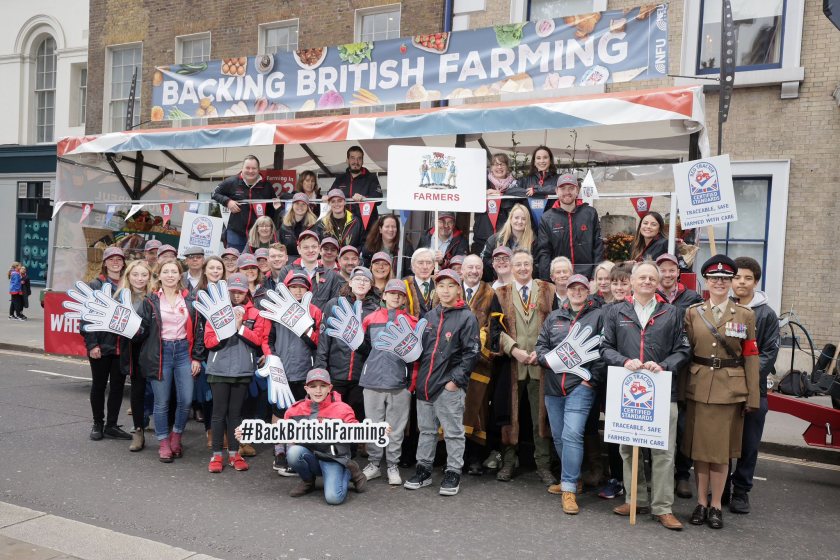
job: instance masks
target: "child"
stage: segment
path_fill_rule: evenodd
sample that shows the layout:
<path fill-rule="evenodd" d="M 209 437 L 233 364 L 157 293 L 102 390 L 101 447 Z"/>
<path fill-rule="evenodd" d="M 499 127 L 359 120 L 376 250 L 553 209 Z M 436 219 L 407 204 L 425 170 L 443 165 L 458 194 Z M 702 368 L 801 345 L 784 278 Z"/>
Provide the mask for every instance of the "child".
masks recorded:
<path fill-rule="evenodd" d="M 224 435 L 227 431 L 229 442 L 234 438 L 234 430 L 242 422 L 242 408 L 252 377 L 257 366 L 256 349 L 261 349 L 268 354 L 268 321 L 260 316 L 258 310 L 252 305 L 247 280 L 242 273 L 231 274 L 227 281 L 230 299 L 236 317 L 237 335 L 220 341 L 211 323 L 205 322 L 204 346 L 210 351 L 207 362 L 207 375 L 213 398 L 212 435 L 213 454 L 207 470 L 212 473 L 221 473 L 224 466 L 222 454 Z M 228 450 L 228 464 L 238 471 L 248 470 L 248 464 L 239 453 Z"/>
<path fill-rule="evenodd" d="M 290 497 L 300 497 L 315 491 L 315 478 L 320 474 L 324 479 L 324 496 L 329 505 L 339 505 L 346 499 L 348 484 L 352 477 L 356 492 L 363 492 L 367 480 L 355 462 L 350 459 L 350 445 L 346 443 L 330 443 L 310 444 L 293 444 L 289 449 L 288 455 L 289 464 L 300 477 L 300 483 L 289 492 Z M 333 391 L 329 373 L 322 368 L 314 368 L 307 373 L 305 385 L 306 398 L 295 403 L 285 414 L 286 420 L 327 419 L 337 419 L 347 423 L 358 423 L 351 407 L 341 401 L 340 395 Z"/>
<path fill-rule="evenodd" d="M 19 270 L 21 277 L 22 303 L 22 308 L 28 309 L 29 305 L 29 298 L 31 294 L 31 284 L 28 275 L 26 267 L 21 266 Z M 28 319 L 21 312 L 21 316 L 24 319 Z"/>
<path fill-rule="evenodd" d="M 466 389 L 471 371 L 479 357 L 480 345 L 478 322 L 474 314 L 461 298 L 461 280 L 459 275 L 450 269 L 443 269 L 435 278 L 436 292 L 440 303 L 423 317 L 429 322 L 423 334 L 423 346 L 416 383 L 417 409 L 417 421 L 420 432 L 418 441 L 416 474 L 405 483 L 404 488 L 412 490 L 431 485 L 432 470 L 438 435 L 438 426 L 442 427 L 447 451 L 447 467 L 439 492 L 442 496 L 458 494 L 465 446 L 465 435 L 463 423 Z"/>
<path fill-rule="evenodd" d="M 610 289 L 613 302 L 620 302 L 632 295 L 630 284 L 631 273 L 622 265 L 617 265 L 612 268 L 609 275 L 610 281 Z"/>
<path fill-rule="evenodd" d="M 21 276 L 19 270 L 21 266 L 19 262 L 13 262 L 8 273 L 8 277 L 10 281 L 9 288 L 11 299 L 9 314 L 9 319 L 18 320 L 26 320 L 26 317 L 22 315 L 23 301 L 23 296 Z"/>
<path fill-rule="evenodd" d="M 374 422 L 386 422 L 393 428 L 386 454 L 387 473 L 389 485 L 402 485 L 399 469 L 399 459 L 402 442 L 411 407 L 411 394 L 408 389 L 410 378 L 409 367 L 405 362 L 392 352 L 383 351 L 372 348 L 372 343 L 389 322 L 394 322 L 398 316 L 404 316 L 413 330 L 418 320 L 403 309 L 407 300 L 407 291 L 403 282 L 395 279 L 387 282 L 382 298 L 385 306 L 364 318 L 362 323 L 365 333 L 365 341 L 363 345 L 369 348 L 370 352 L 361 373 L 359 384 L 363 389 L 363 394 L 366 418 Z M 369 481 L 382 475 L 380 465 L 384 448 L 370 445 L 366 447 L 369 454 L 369 462 L 363 472 Z"/>
<path fill-rule="evenodd" d="M 291 391 L 295 399 L 299 400 L 305 398 L 306 392 L 304 387 L 306 374 L 313 367 L 314 357 L 317 347 L 322 314 L 318 308 L 310 303 L 308 311 L 314 322 L 311 330 L 298 337 L 293 331 L 279 323 L 271 322 L 266 357 L 273 353 L 280 358 L 284 366 Z M 302 272 L 296 272 L 291 274 L 285 283 L 293 297 L 299 302 L 312 286 L 308 275 Z M 295 476 L 294 472 L 287 465 L 286 444 L 277 444 L 274 451 L 275 457 L 273 468 L 281 476 Z M 273 422 L 284 416 L 286 411 L 273 406 Z"/>

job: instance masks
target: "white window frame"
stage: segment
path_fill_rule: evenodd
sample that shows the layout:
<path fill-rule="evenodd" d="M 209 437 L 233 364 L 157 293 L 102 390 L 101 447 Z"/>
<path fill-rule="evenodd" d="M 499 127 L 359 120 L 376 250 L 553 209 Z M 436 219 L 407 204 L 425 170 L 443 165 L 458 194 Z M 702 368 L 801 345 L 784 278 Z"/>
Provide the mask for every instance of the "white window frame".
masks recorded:
<path fill-rule="evenodd" d="M 118 50 L 140 47 L 140 72 L 138 72 L 138 86 L 136 90 L 136 100 L 138 103 L 138 110 L 142 110 L 142 75 L 143 53 L 143 42 L 130 42 L 132 43 L 116 44 L 106 46 L 106 56 L 104 76 L 102 130 L 103 133 L 116 131 L 111 130 L 111 106 L 112 100 L 111 95 L 112 61 L 113 53 Z M 139 122 L 142 122 L 142 115 L 136 114 Z M 116 132 L 122 131 L 122 128 Z"/>
<path fill-rule="evenodd" d="M 804 19 L 804 0 L 785 0 L 786 4 L 783 26 L 784 32 L 781 68 L 736 71 L 734 88 L 774 85 L 781 84 L 781 98 L 785 99 L 798 97 L 799 84 L 804 80 L 804 69 L 801 65 L 802 38 Z M 675 78 L 675 85 L 710 84 L 709 80 L 696 73 L 698 55 L 699 37 L 701 30 L 700 16 L 702 0 L 684 0 L 684 14 L 680 68 L 680 78 Z"/>
<path fill-rule="evenodd" d="M 201 62 L 212 60 L 212 38 L 210 32 L 205 32 L 199 33 L 179 36 L 176 37 L 175 64 L 184 64 L 183 55 L 183 50 L 186 43 L 198 40 L 209 40 L 209 45 L 210 49 L 208 51 L 207 58 Z"/>
<path fill-rule="evenodd" d="M 355 11 L 354 24 L 354 40 L 357 42 L 361 41 L 362 27 L 363 20 L 365 17 L 372 16 L 384 13 L 399 12 L 400 20 L 400 24 L 398 29 L 397 38 L 399 38 L 402 31 L 402 22 L 401 3 L 392 3 L 373 7 L 356 9 Z"/>
<path fill-rule="evenodd" d="M 299 48 L 300 25 L 300 21 L 297 17 L 292 19 L 276 21 L 260 24 L 258 27 L 258 52 L 261 54 L 269 54 L 266 52 L 267 42 L 267 33 L 271 30 L 283 28 L 297 29 L 298 41 L 295 49 L 290 49 L 290 52 Z M 281 53 L 286 51 L 277 51 Z"/>
<path fill-rule="evenodd" d="M 55 142 L 56 122 L 57 90 L 58 60 L 58 44 L 54 36 L 50 35 L 43 35 L 34 46 L 35 46 L 34 56 L 35 60 L 34 71 L 34 85 L 35 117 L 34 121 L 35 133 L 34 135 L 36 144 L 49 144 Z M 48 41 L 52 41 L 53 45 L 53 51 L 52 88 L 45 88 L 39 89 L 39 68 L 40 48 Z M 41 123 L 40 119 L 41 107 L 39 98 L 39 94 L 48 94 L 52 92 L 52 121 L 49 125 Z M 40 128 L 52 128 L 52 135 L 48 138 L 40 138 Z"/>
<path fill-rule="evenodd" d="M 86 109 L 87 87 L 86 82 L 83 88 L 81 82 L 82 72 L 86 75 L 88 67 L 86 62 L 80 64 L 72 64 L 70 72 L 71 88 L 69 95 L 70 102 L 69 113 L 69 127 L 76 127 L 84 126 L 86 119 Z"/>

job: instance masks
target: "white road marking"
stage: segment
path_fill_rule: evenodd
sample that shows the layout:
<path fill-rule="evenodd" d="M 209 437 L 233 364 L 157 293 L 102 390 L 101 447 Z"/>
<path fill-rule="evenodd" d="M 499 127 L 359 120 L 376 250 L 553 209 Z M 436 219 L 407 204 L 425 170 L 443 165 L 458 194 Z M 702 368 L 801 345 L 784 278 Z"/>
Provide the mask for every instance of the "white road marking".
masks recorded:
<path fill-rule="evenodd" d="M 758 458 L 772 461 L 821 469 L 835 471 L 840 471 L 840 465 L 835 465 L 815 462 L 802 459 L 785 457 L 760 453 Z"/>
<path fill-rule="evenodd" d="M 64 374 L 46 371 L 30 369 L 29 372 L 39 373 L 44 374 L 74 379 L 86 381 L 91 381 L 91 378 L 87 377 L 83 377 Z"/>
<path fill-rule="evenodd" d="M 7 355 L 42 360 L 54 361 L 71 364 L 82 366 L 87 366 L 88 364 L 83 357 L 73 358 L 67 357 L 16 351 L 8 350 L 0 350 L 0 355 Z"/>
<path fill-rule="evenodd" d="M 756 480 L 763 481 L 767 481 L 767 479 L 766 477 L 762 477 L 754 476 L 752 477 Z"/>

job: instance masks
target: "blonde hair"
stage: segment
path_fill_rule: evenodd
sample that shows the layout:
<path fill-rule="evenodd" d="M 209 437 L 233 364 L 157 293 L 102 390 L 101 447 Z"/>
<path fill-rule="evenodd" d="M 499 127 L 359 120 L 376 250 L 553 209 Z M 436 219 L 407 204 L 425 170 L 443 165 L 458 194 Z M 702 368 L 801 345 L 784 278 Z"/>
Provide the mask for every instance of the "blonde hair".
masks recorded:
<path fill-rule="evenodd" d="M 16 261 L 11 263 L 7 276 L 10 280 L 12 272 L 18 270 L 21 266 L 22 265 L 18 262 Z"/>
<path fill-rule="evenodd" d="M 134 290 L 130 283 L 129 278 L 130 273 L 136 268 L 141 267 L 146 269 L 149 274 L 149 278 L 143 294 L 141 295 L 146 296 L 150 294 L 152 290 L 152 285 L 155 280 L 155 277 L 151 268 L 145 260 L 131 260 L 128 264 L 118 285 L 118 292 L 124 289 L 128 289 L 134 299 Z"/>
<path fill-rule="evenodd" d="M 270 243 L 276 240 L 276 228 L 272 219 L 267 216 L 260 216 L 255 222 L 248 234 L 248 245 L 254 248 L 259 248 L 260 242 L 258 231 L 259 226 L 265 224 L 269 224 L 271 228 Z"/>
<path fill-rule="evenodd" d="M 596 294 L 598 291 L 597 275 L 600 270 L 605 270 L 608 274 L 609 279 L 609 274 L 615 265 L 615 263 L 609 260 L 605 260 L 598 264 L 595 268 L 593 274 L 593 281 L 590 290 L 590 294 Z"/>
<path fill-rule="evenodd" d="M 502 227 L 497 237 L 497 247 L 507 246 L 508 242 L 513 237 L 512 222 L 511 218 L 514 212 L 519 211 L 523 212 L 526 217 L 526 227 L 518 244 L 517 247 L 530 252 L 532 248 L 534 237 L 530 212 L 523 204 L 516 203 L 508 214 L 508 219 Z"/>
<path fill-rule="evenodd" d="M 308 203 L 306 203 L 307 211 L 302 221 L 305 229 L 308 229 L 316 223 L 318 218 L 312 211 Z M 291 210 L 284 215 L 282 222 L 283 226 L 291 227 L 295 225 L 295 218 L 294 211 L 290 209 Z M 292 205 L 293 208 L 294 203 Z"/>

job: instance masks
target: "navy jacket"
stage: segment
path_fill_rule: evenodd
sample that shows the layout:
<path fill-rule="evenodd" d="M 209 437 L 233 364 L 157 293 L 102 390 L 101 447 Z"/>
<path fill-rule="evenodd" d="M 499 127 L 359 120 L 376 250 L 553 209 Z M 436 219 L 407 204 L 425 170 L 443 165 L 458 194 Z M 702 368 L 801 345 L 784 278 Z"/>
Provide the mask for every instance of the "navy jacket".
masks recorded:
<path fill-rule="evenodd" d="M 423 335 L 423 346 L 416 383 L 416 395 L 419 400 L 433 401 L 449 381 L 453 381 L 460 389 L 466 390 L 470 375 L 480 355 L 480 346 L 479 329 L 476 317 L 463 301 L 458 301 L 455 306 L 446 308 L 439 304 L 423 316 L 428 322 Z"/>

